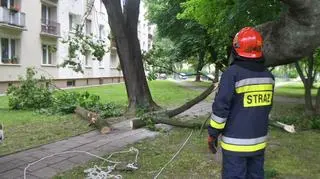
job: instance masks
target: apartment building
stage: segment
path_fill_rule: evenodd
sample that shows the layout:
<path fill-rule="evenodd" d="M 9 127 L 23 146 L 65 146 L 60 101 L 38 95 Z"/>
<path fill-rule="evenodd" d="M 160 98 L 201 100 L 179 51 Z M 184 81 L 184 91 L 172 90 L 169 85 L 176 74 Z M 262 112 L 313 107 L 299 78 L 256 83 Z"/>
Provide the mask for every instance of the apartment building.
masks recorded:
<path fill-rule="evenodd" d="M 4 93 L 10 84 L 18 83 L 18 77 L 25 74 L 26 67 L 35 67 L 40 74 L 52 78 L 59 87 L 79 86 L 94 85 L 119 82 L 123 81 L 122 72 L 118 70 L 119 61 L 115 45 L 115 43 L 109 41 L 110 29 L 106 10 L 101 0 L 0 0 L 0 47 L 1 51 L 0 56 L 0 93 Z M 62 40 L 73 34 L 77 25 L 84 23 L 84 33 L 91 34 L 96 38 L 106 41 L 106 49 L 111 49 L 99 63 L 91 54 L 85 55 L 79 55 L 79 62 L 80 60 L 85 73 L 78 73 L 69 68 L 56 67 L 68 58 L 68 45 L 62 42 Z M 146 10 L 141 2 L 138 32 L 142 51 L 147 51 L 151 48 L 154 30 L 154 26 L 150 25 L 145 18 Z M 84 16 L 92 3 L 92 10 L 85 21 Z"/>

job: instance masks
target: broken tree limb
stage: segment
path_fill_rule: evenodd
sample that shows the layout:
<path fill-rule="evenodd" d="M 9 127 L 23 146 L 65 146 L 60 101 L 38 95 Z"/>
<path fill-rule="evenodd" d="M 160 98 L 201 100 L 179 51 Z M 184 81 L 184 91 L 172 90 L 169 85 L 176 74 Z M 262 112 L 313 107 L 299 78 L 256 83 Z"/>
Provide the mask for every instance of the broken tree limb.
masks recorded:
<path fill-rule="evenodd" d="M 277 127 L 278 128 L 282 129 L 287 132 L 290 133 L 296 133 L 294 125 L 289 125 L 276 121 L 275 122 L 271 121 L 270 120 L 269 126 Z"/>
<path fill-rule="evenodd" d="M 185 128 L 196 129 L 200 129 L 202 125 L 201 123 L 196 123 L 184 122 L 171 119 L 168 117 L 164 118 L 151 119 L 154 124 L 160 124 L 158 123 L 165 124 L 177 127 Z M 144 127 L 147 125 L 147 122 L 139 118 L 134 118 L 136 119 L 131 120 L 131 127 L 132 129 L 136 129 Z"/>
<path fill-rule="evenodd" d="M 89 123 L 89 125 L 93 125 L 95 127 L 100 130 L 101 133 L 105 134 L 110 132 L 111 130 L 109 126 L 109 124 L 106 119 L 102 119 L 97 113 L 86 110 L 86 109 L 79 106 L 77 106 L 75 110 L 75 113 L 81 117 L 83 119 L 87 120 Z"/>
<path fill-rule="evenodd" d="M 213 90 L 217 88 L 218 84 L 214 83 L 213 84 L 201 94 L 190 101 L 175 109 L 171 110 L 168 111 L 167 114 L 170 118 L 175 116 L 187 110 L 192 107 L 196 104 L 200 102 L 206 98 L 211 94 Z"/>
<path fill-rule="evenodd" d="M 177 127 L 195 129 L 200 129 L 200 133 L 199 134 L 201 135 L 203 129 L 208 127 L 210 125 L 206 125 L 206 123 L 209 118 L 207 118 L 206 122 L 202 124 L 200 123 L 196 123 L 184 122 L 171 119 L 167 116 L 163 116 L 161 117 L 157 116 L 156 118 L 151 118 L 152 122 L 155 124 L 160 124 L 158 123 L 165 124 Z M 289 133 L 295 133 L 295 130 L 293 125 L 288 125 L 277 121 L 273 122 L 271 121 L 269 124 L 269 126 L 271 126 L 279 128 Z M 131 127 L 132 129 L 136 129 L 144 127 L 148 124 L 147 123 L 146 121 L 141 119 L 142 118 L 135 118 L 131 120 Z"/>

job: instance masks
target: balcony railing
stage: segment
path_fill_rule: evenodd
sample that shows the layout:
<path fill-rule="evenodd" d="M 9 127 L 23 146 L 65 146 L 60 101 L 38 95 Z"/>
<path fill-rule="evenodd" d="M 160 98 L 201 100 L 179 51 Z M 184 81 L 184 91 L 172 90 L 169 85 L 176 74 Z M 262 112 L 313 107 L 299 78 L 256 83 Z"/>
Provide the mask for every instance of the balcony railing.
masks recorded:
<path fill-rule="evenodd" d="M 25 13 L 20 12 L 14 9 L 8 9 L 4 7 L 0 7 L 0 23 L 4 23 L 15 26 L 21 27 L 25 27 Z"/>
<path fill-rule="evenodd" d="M 54 21 L 46 19 L 41 19 L 41 32 L 47 34 L 58 36 L 60 36 L 60 24 Z"/>

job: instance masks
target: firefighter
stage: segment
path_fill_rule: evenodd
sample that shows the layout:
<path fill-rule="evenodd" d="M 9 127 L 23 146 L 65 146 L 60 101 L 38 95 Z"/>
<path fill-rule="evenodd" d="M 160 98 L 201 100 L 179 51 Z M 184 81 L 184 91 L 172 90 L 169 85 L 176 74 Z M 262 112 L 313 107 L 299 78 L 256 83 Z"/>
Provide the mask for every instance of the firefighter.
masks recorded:
<path fill-rule="evenodd" d="M 220 144 L 222 149 L 223 159 L 222 179 L 260 179 L 264 178 L 264 152 L 266 147 L 266 143 L 268 130 L 268 116 L 271 110 L 273 98 L 274 84 L 274 77 L 264 65 L 264 60 L 262 51 L 263 39 L 260 33 L 251 27 L 247 27 L 240 30 L 234 38 L 233 43 L 232 55 L 233 61 L 227 70 L 222 74 L 218 91 L 216 95 L 215 100 L 212 106 L 212 114 L 208 131 L 208 142 L 210 150 L 216 154 L 218 136 L 219 137 L 221 133 L 221 140 Z"/>

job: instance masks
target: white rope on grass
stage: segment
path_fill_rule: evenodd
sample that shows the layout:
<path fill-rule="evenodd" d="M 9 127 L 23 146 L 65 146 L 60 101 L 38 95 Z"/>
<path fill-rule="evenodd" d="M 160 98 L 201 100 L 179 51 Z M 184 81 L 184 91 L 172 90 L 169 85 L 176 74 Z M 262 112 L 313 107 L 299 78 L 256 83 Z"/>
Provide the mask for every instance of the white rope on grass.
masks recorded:
<path fill-rule="evenodd" d="M 193 131 L 191 131 L 189 136 L 188 137 L 177 152 L 175 154 L 161 169 L 158 173 L 153 179 L 157 179 L 166 167 L 175 159 L 185 146 L 189 140 L 193 133 Z"/>
<path fill-rule="evenodd" d="M 138 168 L 136 165 L 138 160 L 139 150 L 133 147 L 132 146 L 129 150 L 125 151 L 115 152 L 109 155 L 108 158 L 104 158 L 96 155 L 89 152 L 83 151 L 67 151 L 59 153 L 52 154 L 44 157 L 38 160 L 27 165 L 27 166 L 24 170 L 24 179 L 27 179 L 26 175 L 27 169 L 31 166 L 44 160 L 55 156 L 60 155 L 71 153 L 82 153 L 95 157 L 104 161 L 104 163 L 106 162 L 114 164 L 113 166 L 101 167 L 99 167 L 95 165 L 94 168 L 89 168 L 83 172 L 87 173 L 87 178 L 90 179 L 106 179 L 111 178 L 120 179 L 123 177 L 120 175 L 112 175 L 111 172 L 114 171 L 116 166 L 123 162 L 120 162 L 109 160 L 114 154 L 120 154 L 132 152 L 136 152 L 135 160 L 133 163 L 129 163 L 125 166 L 133 170 L 137 170 Z M 103 168 L 107 168 L 107 172 L 103 171 Z"/>

